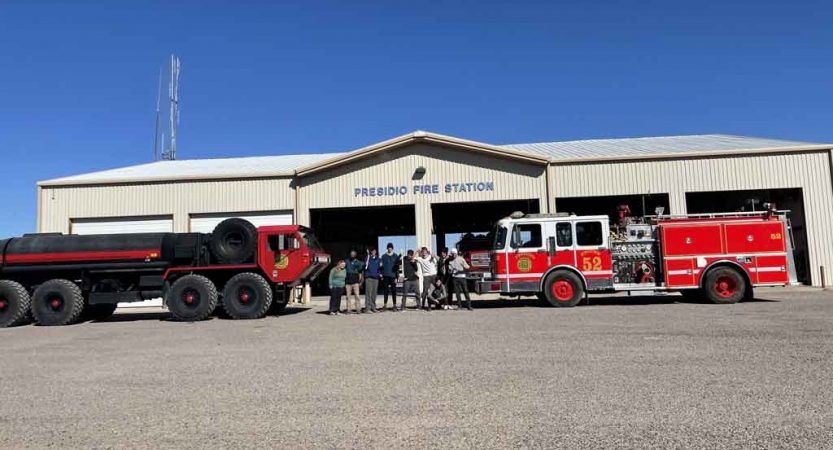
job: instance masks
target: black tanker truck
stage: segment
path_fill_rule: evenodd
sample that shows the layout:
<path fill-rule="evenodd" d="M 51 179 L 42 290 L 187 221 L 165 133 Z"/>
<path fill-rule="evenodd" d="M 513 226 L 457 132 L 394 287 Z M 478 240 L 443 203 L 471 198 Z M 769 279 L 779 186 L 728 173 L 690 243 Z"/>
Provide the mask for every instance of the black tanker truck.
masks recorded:
<path fill-rule="evenodd" d="M 232 319 L 256 319 L 286 306 L 292 288 L 315 278 L 330 264 L 330 258 L 321 247 L 310 229 L 296 225 L 255 227 L 245 219 L 225 219 L 210 233 L 158 233 L 95 235 L 65 235 L 58 233 L 31 234 L 0 241 L 0 327 L 9 327 L 33 321 L 40 325 L 68 325 L 83 319 L 99 319 L 112 315 L 118 303 L 139 301 L 161 297 L 175 319 L 183 321 L 202 320 L 220 308 Z"/>

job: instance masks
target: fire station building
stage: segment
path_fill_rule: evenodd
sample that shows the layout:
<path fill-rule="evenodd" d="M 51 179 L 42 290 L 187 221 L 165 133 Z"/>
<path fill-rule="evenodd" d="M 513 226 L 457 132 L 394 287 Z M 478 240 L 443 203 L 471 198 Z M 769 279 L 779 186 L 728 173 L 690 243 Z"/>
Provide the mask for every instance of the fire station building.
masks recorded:
<path fill-rule="evenodd" d="M 256 225 L 298 223 L 315 229 L 324 247 L 336 257 L 343 257 L 351 247 L 376 246 L 379 236 L 413 236 L 418 245 L 452 246 L 445 237 L 450 234 L 487 232 L 495 221 L 515 211 L 614 215 L 619 204 L 627 204 L 634 215 L 653 214 L 659 206 L 669 215 L 760 210 L 766 201 L 790 212 L 799 280 L 807 284 L 822 285 L 821 268 L 825 267 L 828 286 L 833 278 L 833 145 L 725 135 L 701 135 L 496 145 L 419 131 L 344 153 L 312 154 L 194 160 L 161 161 L 39 182 L 37 231 L 82 234 L 140 232 L 210 232 L 217 223 L 227 217 L 245 217 Z"/>

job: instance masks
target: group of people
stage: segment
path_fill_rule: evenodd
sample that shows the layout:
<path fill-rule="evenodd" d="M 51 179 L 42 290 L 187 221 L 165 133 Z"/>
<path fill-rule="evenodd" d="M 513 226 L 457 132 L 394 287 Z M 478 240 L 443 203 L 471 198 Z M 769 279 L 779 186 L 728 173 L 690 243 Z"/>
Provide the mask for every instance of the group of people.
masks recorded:
<path fill-rule="evenodd" d="M 374 313 L 388 310 L 388 297 L 392 300 L 391 311 L 405 311 L 408 296 L 413 295 L 415 305 L 413 310 L 451 309 L 451 294 L 456 292 L 457 308 L 462 309 L 462 299 L 465 299 L 465 308 L 471 312 L 472 308 L 465 272 L 471 267 L 454 247 L 450 252 L 445 248 L 438 256 L 425 247 L 417 251 L 408 250 L 404 257 L 395 253 L 393 244 L 389 243 L 385 253 L 380 256 L 375 248 L 368 249 L 365 260 L 358 259 L 358 251 L 352 250 L 348 260 L 340 260 L 329 273 L 330 300 L 328 314 L 337 315 L 341 313 L 341 298 L 346 295 L 346 308 L 344 312 L 350 312 L 352 299 L 355 313 Z M 377 298 L 380 280 L 382 284 L 383 298 L 383 306 L 377 309 Z M 400 280 L 403 284 L 401 303 L 397 307 L 397 284 Z M 364 305 L 362 306 L 360 289 L 364 283 Z"/>

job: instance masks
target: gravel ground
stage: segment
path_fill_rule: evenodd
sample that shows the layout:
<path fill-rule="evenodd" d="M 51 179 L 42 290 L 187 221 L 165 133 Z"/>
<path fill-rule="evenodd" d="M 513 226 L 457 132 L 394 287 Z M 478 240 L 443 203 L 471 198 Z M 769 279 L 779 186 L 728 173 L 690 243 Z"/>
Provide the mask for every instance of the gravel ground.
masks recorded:
<path fill-rule="evenodd" d="M 593 305 L 567 309 L 540 307 L 535 301 L 477 301 L 477 311 L 413 312 L 334 317 L 323 316 L 324 301 L 314 301 L 312 308 L 289 308 L 282 316 L 247 322 L 217 319 L 191 324 L 170 322 L 160 309 L 120 312 L 107 321 L 58 328 L 28 327 L 0 330 L 1 353 L 0 372 L 0 448 L 163 448 L 167 449 L 370 448 L 502 449 L 507 448 L 571 449 L 598 448 L 808 449 L 833 448 L 833 292 L 803 289 L 760 292 L 762 300 L 726 306 L 672 302 L 679 297 L 613 297 L 594 300 Z"/>

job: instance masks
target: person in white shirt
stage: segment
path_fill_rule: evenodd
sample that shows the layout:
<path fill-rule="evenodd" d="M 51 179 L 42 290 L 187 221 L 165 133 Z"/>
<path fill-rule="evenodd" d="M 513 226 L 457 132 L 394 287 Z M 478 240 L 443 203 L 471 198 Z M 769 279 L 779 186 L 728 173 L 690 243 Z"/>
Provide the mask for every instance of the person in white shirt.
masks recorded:
<path fill-rule="evenodd" d="M 437 275 L 437 259 L 436 255 L 429 251 L 427 247 L 422 247 L 419 253 L 419 256 L 415 258 L 420 267 L 422 275 L 420 298 L 421 296 L 420 306 L 430 312 L 430 308 L 428 302 L 428 292 L 429 288 L 433 283 Z"/>

